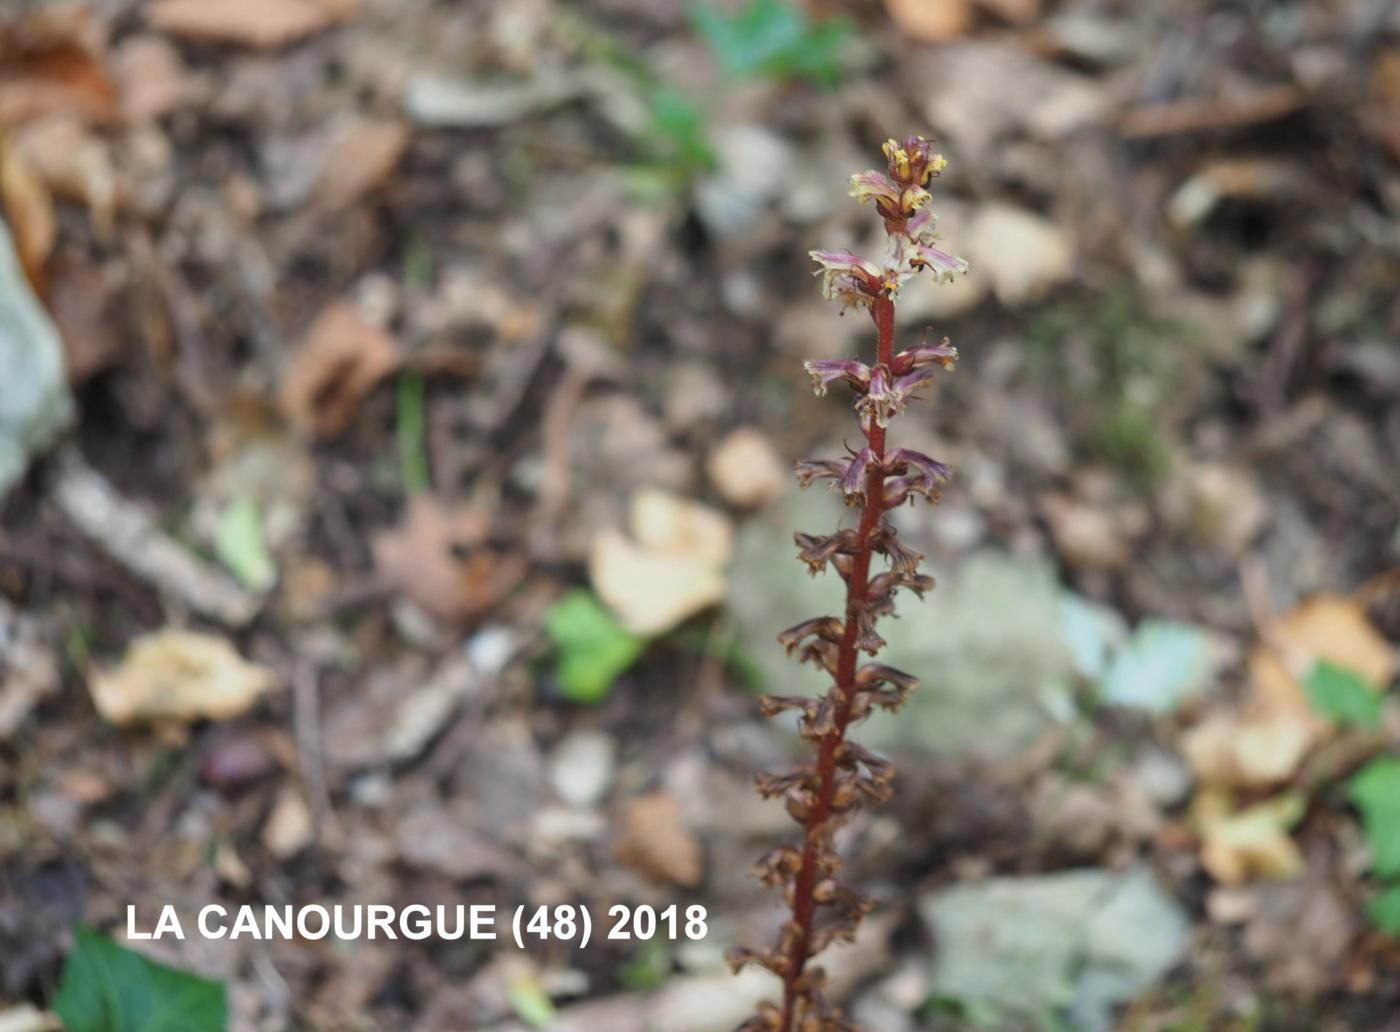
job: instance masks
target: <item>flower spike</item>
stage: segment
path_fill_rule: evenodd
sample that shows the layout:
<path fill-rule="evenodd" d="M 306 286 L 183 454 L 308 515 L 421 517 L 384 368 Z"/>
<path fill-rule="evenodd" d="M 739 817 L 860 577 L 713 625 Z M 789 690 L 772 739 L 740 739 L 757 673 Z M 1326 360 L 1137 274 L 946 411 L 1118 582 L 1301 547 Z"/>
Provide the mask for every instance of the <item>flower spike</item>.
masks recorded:
<path fill-rule="evenodd" d="M 836 832 L 860 806 L 882 803 L 893 794 L 894 766 L 847 738 L 849 729 L 878 708 L 897 710 L 917 683 L 914 677 L 877 662 L 860 662 L 861 652 L 874 656 L 885 646 L 876 623 L 894 612 L 900 589 L 920 597 L 934 586 L 932 578 L 918 571 L 923 557 L 900 540 L 886 513 L 918 494 L 933 502 L 952 475 L 947 466 L 918 451 L 885 445 L 892 422 L 942 370 L 951 370 L 958 352 L 946 341 L 894 351 L 894 307 L 899 285 L 928 270 L 941 282 L 967 270 L 967 263 L 940 246 L 928 185 L 947 163 L 918 136 L 884 144 L 885 168 L 859 172 L 850 178 L 850 193 L 859 203 L 874 205 L 890 240 L 886 261 L 874 262 L 845 250 L 813 251 L 825 297 L 870 313 L 877 331 L 874 360 L 811 360 L 803 364 L 817 396 L 843 381 L 851 388 L 863 445 L 843 459 L 803 459 L 794 466 L 801 487 L 828 478 L 855 512 L 850 524 L 831 534 L 795 534 L 799 557 L 815 577 L 831 568 L 847 587 L 844 614 L 805 620 L 778 636 L 789 654 L 826 672 L 832 680 L 824 695 L 767 695 L 759 705 L 768 716 L 795 710 L 798 735 L 815 751 L 815 758 L 787 773 L 757 775 L 757 787 L 764 797 L 779 798 L 801 830 L 801 841 L 772 849 L 755 867 L 762 883 L 781 890 L 792 912 L 770 949 L 733 951 L 734 965 L 758 964 L 782 983 L 782 1002 L 763 1003 L 738 1032 L 859 1032 L 825 996 L 826 974 L 812 959 L 830 944 L 853 939 L 860 920 L 872 907 L 867 897 L 840 880 Z M 876 555 L 889 563 L 873 569 Z"/>

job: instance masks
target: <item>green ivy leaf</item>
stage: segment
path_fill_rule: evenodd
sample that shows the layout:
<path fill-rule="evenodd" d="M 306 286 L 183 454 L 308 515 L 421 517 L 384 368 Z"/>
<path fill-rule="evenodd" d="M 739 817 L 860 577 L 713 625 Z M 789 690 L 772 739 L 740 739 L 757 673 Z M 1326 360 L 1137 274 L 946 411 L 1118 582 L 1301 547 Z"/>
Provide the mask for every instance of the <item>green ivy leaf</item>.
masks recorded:
<path fill-rule="evenodd" d="M 800 7 L 786 0 L 750 0 L 747 4 L 732 15 L 727 15 L 710 2 L 696 4 L 692 9 L 692 18 L 697 30 L 709 45 L 726 71 L 737 76 L 767 75 L 779 78 L 803 78 L 825 85 L 832 85 L 839 81 L 843 70 L 841 57 L 854 30 L 848 19 L 829 19 L 813 24 Z"/>
<path fill-rule="evenodd" d="M 616 678 L 636 661 L 645 649 L 647 640 L 626 631 L 589 591 L 577 589 L 568 593 L 553 605 L 546 615 L 545 628 L 558 653 L 556 675 L 566 697 L 575 702 L 591 704 L 606 698 Z"/>
<path fill-rule="evenodd" d="M 1348 796 L 1361 812 L 1366 836 L 1371 850 L 1373 871 L 1382 878 L 1400 876 L 1400 758 L 1386 757 L 1373 760 L 1351 779 Z"/>
<path fill-rule="evenodd" d="M 1367 901 L 1367 911 L 1373 922 L 1378 928 L 1390 935 L 1400 935 L 1400 885 L 1391 885 Z"/>
<path fill-rule="evenodd" d="M 81 925 L 75 929 L 76 946 L 66 961 L 54 1007 L 68 1032 L 224 1032 L 228 1021 L 225 984 L 160 965 Z"/>
<path fill-rule="evenodd" d="M 1310 705 L 1315 712 L 1345 726 L 1373 727 L 1379 724 L 1381 713 L 1381 693 L 1356 672 L 1348 668 L 1323 660 L 1314 664 L 1304 679 L 1303 686 Z"/>

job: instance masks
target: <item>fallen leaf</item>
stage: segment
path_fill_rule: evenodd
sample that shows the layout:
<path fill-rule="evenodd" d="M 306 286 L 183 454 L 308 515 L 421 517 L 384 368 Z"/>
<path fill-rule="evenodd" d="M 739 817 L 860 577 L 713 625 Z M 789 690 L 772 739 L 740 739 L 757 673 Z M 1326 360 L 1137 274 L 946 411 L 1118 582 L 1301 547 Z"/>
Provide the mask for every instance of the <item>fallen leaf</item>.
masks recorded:
<path fill-rule="evenodd" d="M 353 304 L 337 300 L 325 308 L 310 327 L 282 379 L 279 398 L 281 410 L 295 427 L 326 438 L 344 431 L 362 399 L 401 362 L 396 344 L 387 332 L 369 322 Z"/>
<path fill-rule="evenodd" d="M 134 639 L 117 669 L 97 670 L 89 677 L 89 689 L 99 713 L 109 722 L 124 726 L 142 722 L 165 721 L 191 722 L 202 719 L 225 720 L 249 710 L 277 680 L 270 669 L 245 661 L 227 640 L 215 635 L 179 628 L 168 628 Z"/>
<path fill-rule="evenodd" d="M 1191 526 L 1195 534 L 1230 557 L 1240 556 L 1266 522 L 1268 509 L 1254 477 L 1245 470 L 1207 462 L 1194 465 L 1190 474 L 1191 512 Z"/>
<path fill-rule="evenodd" d="M 141 125 L 155 121 L 174 111 L 186 100 L 191 85 L 187 71 L 175 46 L 166 39 L 155 35 L 138 35 L 125 40 L 116 53 L 115 68 L 123 116 L 128 124 Z"/>
<path fill-rule="evenodd" d="M 401 857 L 408 865 L 423 870 L 436 872 L 458 880 L 469 880 L 508 875 L 518 863 L 504 850 L 472 829 L 471 814 L 462 812 L 460 807 L 435 805 L 413 807 L 398 820 L 395 830 L 395 838 Z"/>
<path fill-rule="evenodd" d="M 1300 820 L 1307 808 L 1306 798 L 1299 792 L 1287 792 L 1264 802 L 1236 811 L 1229 793 L 1216 789 L 1205 789 L 1198 794 L 1192 805 L 1192 815 L 1202 837 L 1201 858 L 1203 866 L 1217 881 L 1230 886 L 1240 885 L 1253 876 L 1275 879 L 1289 878 L 1304 868 L 1303 857 L 1288 832 Z"/>
<path fill-rule="evenodd" d="M 733 554 L 733 525 L 722 513 L 660 490 L 646 489 L 633 496 L 630 513 L 631 539 L 614 529 L 606 529 L 595 537 L 589 560 L 590 576 L 598 596 L 612 609 L 625 629 L 637 634 L 660 634 L 722 599 L 725 589 L 724 569 Z"/>
<path fill-rule="evenodd" d="M 488 545 L 489 521 L 480 510 L 425 494 L 412 497 L 400 526 L 378 535 L 372 543 L 377 570 L 391 585 L 434 616 L 454 622 L 472 619 L 494 608 L 508 592 L 519 584 L 525 572 L 524 558 Z"/>
<path fill-rule="evenodd" d="M 359 119 L 342 127 L 333 138 L 324 156 L 315 192 L 315 204 L 323 210 L 333 212 L 349 207 L 383 185 L 399 162 L 410 143 L 411 134 L 407 126 L 397 121 Z"/>
<path fill-rule="evenodd" d="M 1055 493 L 1042 496 L 1041 506 L 1058 552 L 1069 565 L 1079 569 L 1098 570 L 1119 569 L 1127 563 L 1131 555 L 1128 544 L 1114 515 L 1099 506 L 1077 501 L 1065 495 Z"/>
<path fill-rule="evenodd" d="M 337 10 L 337 6 L 312 0 L 157 0 L 146 8 L 146 20 L 154 28 L 178 37 L 194 41 L 243 45 L 260 49 L 277 49 L 322 31 L 354 12 Z"/>
<path fill-rule="evenodd" d="M 1396 651 L 1371 623 L 1358 603 L 1338 596 L 1322 595 L 1304 602 L 1273 624 L 1268 642 L 1261 643 L 1250 656 L 1249 671 L 1256 701 L 1265 711 L 1297 713 L 1321 720 L 1313 714 L 1301 681 L 1318 661 L 1325 661 L 1355 673 L 1365 681 L 1381 688 L 1388 686 L 1396 671 Z"/>
<path fill-rule="evenodd" d="M 101 57 L 101 27 L 92 13 L 76 7 L 18 19 L 0 31 L 0 124 L 14 126 L 54 112 L 70 112 L 97 122 L 111 117 L 115 107 L 115 94 Z"/>
<path fill-rule="evenodd" d="M 922 43 L 941 43 L 963 36 L 972 25 L 973 9 L 970 0 L 885 0 L 885 7 L 891 19 L 905 36 Z"/>
<path fill-rule="evenodd" d="M 57 256 L 48 274 L 48 306 L 62 341 L 69 384 L 77 386 L 116 363 L 123 346 L 120 324 L 114 317 L 114 288 L 101 265 L 64 251 Z"/>
<path fill-rule="evenodd" d="M 1041 297 L 1053 286 L 1069 278 L 1074 266 L 1074 249 L 1066 233 L 1054 223 L 1032 212 L 999 202 L 982 205 L 971 220 L 963 246 L 970 261 L 989 275 L 993 292 L 1006 305 L 1018 305 Z"/>
<path fill-rule="evenodd" d="M 703 857 L 700 841 L 686 824 L 679 804 L 670 794 L 660 791 L 631 800 L 620 813 L 618 835 L 614 850 L 619 861 L 658 883 L 692 888 L 699 885 L 703 875 Z"/>
<path fill-rule="evenodd" d="M 11 137 L 0 135 L 0 204 L 13 235 L 15 248 L 26 276 L 37 293 L 44 293 L 44 267 L 53 249 L 57 234 L 57 228 L 52 197 L 42 177 L 22 153 Z"/>
<path fill-rule="evenodd" d="M 118 200 L 117 178 L 107 144 L 75 117 L 55 117 L 36 122 L 22 129 L 16 136 L 16 145 L 53 196 L 84 205 L 88 210 L 95 231 L 100 239 L 109 240 L 114 229 Z"/>
<path fill-rule="evenodd" d="M 272 855 L 280 860 L 287 860 L 298 854 L 314 841 L 314 827 L 311 813 L 300 791 L 294 788 L 286 787 L 280 791 L 263 827 L 262 841 Z"/>
<path fill-rule="evenodd" d="M 753 429 L 740 428 L 727 435 L 717 446 L 707 460 L 706 471 L 722 497 L 731 504 L 743 508 L 757 508 L 772 502 L 785 490 L 791 477 L 790 470 L 781 462 L 775 449 L 767 437 Z"/>
<path fill-rule="evenodd" d="M 1219 786 L 1260 787 L 1278 783 L 1289 778 L 1317 739 L 1316 724 L 1305 716 L 1289 713 L 1245 715 L 1227 713 L 1214 715 L 1186 732 L 1181 741 L 1181 748 L 1194 772 L 1203 783 Z"/>

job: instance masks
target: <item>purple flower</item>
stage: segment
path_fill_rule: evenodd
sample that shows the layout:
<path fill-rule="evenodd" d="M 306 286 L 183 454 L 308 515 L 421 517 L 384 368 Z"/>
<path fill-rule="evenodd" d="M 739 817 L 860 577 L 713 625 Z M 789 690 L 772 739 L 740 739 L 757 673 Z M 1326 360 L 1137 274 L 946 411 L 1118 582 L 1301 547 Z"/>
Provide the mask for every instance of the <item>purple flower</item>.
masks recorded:
<path fill-rule="evenodd" d="M 813 251 L 809 254 L 822 268 L 816 273 L 823 276 L 823 296 L 830 300 L 839 300 L 846 307 L 871 304 L 877 294 L 893 285 L 893 280 L 878 266 L 846 250 L 836 251 Z"/>
<path fill-rule="evenodd" d="M 845 380 L 858 390 L 866 389 L 870 380 L 870 368 L 863 363 L 855 360 L 809 360 L 804 363 L 804 368 L 811 378 L 814 391 L 818 397 L 825 395 L 829 386 L 836 381 Z"/>
<path fill-rule="evenodd" d="M 951 370 L 958 356 L 957 349 L 951 346 L 946 336 L 938 345 L 921 345 L 904 350 L 894 356 L 891 369 L 897 375 L 903 375 L 915 369 L 936 364 L 946 369 Z"/>
<path fill-rule="evenodd" d="M 850 195 L 862 204 L 873 201 L 882 212 L 898 210 L 901 202 L 901 187 L 884 174 L 874 170 L 868 170 L 851 176 L 849 181 L 851 186 Z"/>
<path fill-rule="evenodd" d="M 883 151 L 889 163 L 889 176 L 900 183 L 922 186 L 933 176 L 938 174 L 946 165 L 946 160 L 939 154 L 930 153 L 931 140 L 918 136 L 909 136 L 903 143 L 891 138 L 883 146 Z"/>
<path fill-rule="evenodd" d="M 910 371 L 899 377 L 893 377 L 889 367 L 881 365 L 872 370 L 869 389 L 865 396 L 856 402 L 856 410 L 882 427 L 886 427 L 894 416 L 902 412 L 910 397 L 933 377 L 935 370 L 927 367 Z"/>
<path fill-rule="evenodd" d="M 884 468 L 887 473 L 903 476 L 907 473 L 909 490 L 921 493 L 931 500 L 936 498 L 940 485 L 952 478 L 951 470 L 945 465 L 920 452 L 911 449 L 899 448 L 892 451 L 885 457 Z"/>
<path fill-rule="evenodd" d="M 867 470 L 874 460 L 873 452 L 868 447 L 862 449 L 853 457 L 840 481 L 840 486 L 848 505 L 863 504 L 865 500 L 865 482 Z"/>
<path fill-rule="evenodd" d="M 916 269 L 926 268 L 935 271 L 940 282 L 950 282 L 954 274 L 966 273 L 970 267 L 967 261 L 930 245 L 924 244 L 915 244 L 907 251 L 907 260 L 910 267 Z"/>
<path fill-rule="evenodd" d="M 873 170 L 869 170 L 853 175 L 850 179 L 851 186 L 850 195 L 863 204 L 873 200 L 879 212 L 886 219 L 901 222 L 926 205 L 931 198 L 927 190 L 917 183 L 897 183 L 883 173 Z"/>
<path fill-rule="evenodd" d="M 838 460 L 815 460 L 805 459 L 796 461 L 794 468 L 799 482 L 799 486 L 804 489 L 810 486 L 815 479 L 832 478 L 839 481 L 845 474 L 848 467 L 848 463 Z"/>

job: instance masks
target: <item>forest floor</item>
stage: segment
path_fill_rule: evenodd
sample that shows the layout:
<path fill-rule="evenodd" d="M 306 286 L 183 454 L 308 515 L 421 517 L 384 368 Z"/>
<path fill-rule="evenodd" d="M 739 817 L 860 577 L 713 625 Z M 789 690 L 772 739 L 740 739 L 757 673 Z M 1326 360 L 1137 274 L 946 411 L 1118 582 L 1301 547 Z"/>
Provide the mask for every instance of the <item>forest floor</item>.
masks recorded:
<path fill-rule="evenodd" d="M 191 917 L 204 903 L 577 904 L 707 908 L 705 936 L 540 944 L 166 940 L 137 944 L 148 956 L 228 983 L 233 1030 L 512 1029 L 721 1032 L 772 991 L 771 977 L 728 975 L 723 950 L 770 940 L 784 912 L 748 874 L 753 860 L 795 830 L 780 806 L 752 794 L 752 772 L 790 761 L 796 736 L 758 714 L 757 691 L 801 688 L 774 635 L 835 603 L 831 581 L 806 577 L 790 535 L 834 528 L 844 515 L 834 496 L 791 484 L 792 460 L 835 453 L 855 429 L 843 399 L 811 395 L 802 360 L 856 356 L 873 346 L 869 325 L 821 299 L 808 250 L 874 247 L 879 221 L 846 197 L 848 175 L 876 164 L 887 136 L 933 134 L 950 165 L 932 187 L 945 243 L 973 267 L 951 286 L 909 286 L 898 307 L 903 343 L 950 336 L 961 360 L 891 432 L 955 469 L 938 509 L 901 510 L 899 529 L 926 554 L 939 588 L 889 625 L 890 661 L 924 681 L 906 713 L 856 732 L 898 762 L 897 798 L 842 832 L 852 876 L 879 900 L 858 941 L 825 959 L 847 1012 L 870 1029 L 1400 1030 L 1400 704 L 1391 696 L 1400 623 L 1400 9 L 1387 1 L 1239 3 L 1222 0 L 888 0 L 882 3 L 406 0 L 30 0 L 0 14 L 0 334 L 0 730 L 0 1028 L 51 1005 L 77 920 L 121 937 L 129 903 L 149 929 L 166 903 Z M 26 306 L 27 278 L 58 331 Z"/>

